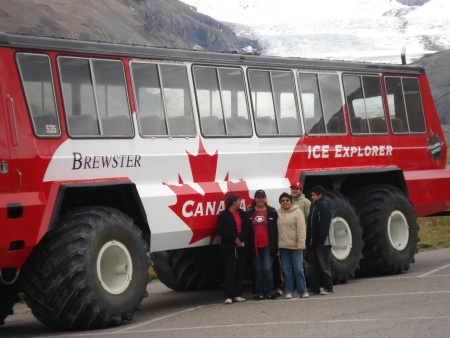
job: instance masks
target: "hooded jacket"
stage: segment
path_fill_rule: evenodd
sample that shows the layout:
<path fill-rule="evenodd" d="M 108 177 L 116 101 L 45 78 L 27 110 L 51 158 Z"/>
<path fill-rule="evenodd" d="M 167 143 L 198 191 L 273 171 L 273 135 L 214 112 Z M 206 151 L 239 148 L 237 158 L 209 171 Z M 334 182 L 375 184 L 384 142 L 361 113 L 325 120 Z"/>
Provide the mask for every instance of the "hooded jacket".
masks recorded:
<path fill-rule="evenodd" d="M 279 248 L 296 250 L 301 249 L 301 250 L 305 249 L 306 231 L 306 227 L 305 218 L 303 213 L 297 205 L 292 205 L 290 209 L 286 211 L 282 208 L 277 210 L 278 218 L 277 222 L 278 226 L 278 244 Z"/>
<path fill-rule="evenodd" d="M 334 230 L 332 224 L 333 215 L 332 214 L 330 202 L 326 197 L 323 197 L 318 200 L 312 203 L 309 215 L 307 222 L 307 239 L 306 241 L 308 246 L 314 246 L 335 245 Z"/>
<path fill-rule="evenodd" d="M 300 210 L 304 213 L 305 219 L 305 220 L 308 218 L 310 210 L 311 201 L 305 197 L 305 196 L 302 192 L 298 198 L 293 198 L 292 204 L 297 205 L 299 206 Z"/>

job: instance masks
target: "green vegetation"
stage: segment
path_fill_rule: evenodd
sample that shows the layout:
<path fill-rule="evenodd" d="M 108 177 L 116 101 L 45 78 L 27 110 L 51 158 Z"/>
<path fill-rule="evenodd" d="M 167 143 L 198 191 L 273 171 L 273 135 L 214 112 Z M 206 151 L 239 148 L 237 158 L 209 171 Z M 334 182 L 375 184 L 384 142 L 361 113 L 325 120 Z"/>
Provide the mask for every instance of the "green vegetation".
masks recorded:
<path fill-rule="evenodd" d="M 418 249 L 423 251 L 424 250 L 430 250 L 442 248 L 450 247 L 450 217 L 446 216 L 444 217 L 427 217 L 419 218 L 418 222 L 420 226 L 419 236 L 420 240 L 418 244 Z"/>
<path fill-rule="evenodd" d="M 148 270 L 148 274 L 153 278 L 151 279 L 156 279 L 158 278 L 156 273 L 153 268 L 154 267 L 150 267 Z"/>

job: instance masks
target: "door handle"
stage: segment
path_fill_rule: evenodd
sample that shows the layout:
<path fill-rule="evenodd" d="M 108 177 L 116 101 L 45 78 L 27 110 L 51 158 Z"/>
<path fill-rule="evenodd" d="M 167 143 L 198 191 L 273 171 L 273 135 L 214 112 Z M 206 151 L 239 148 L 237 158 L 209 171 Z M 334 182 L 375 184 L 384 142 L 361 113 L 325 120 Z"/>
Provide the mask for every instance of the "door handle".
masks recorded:
<path fill-rule="evenodd" d="M 0 164 L 0 172 L 1 174 L 5 174 L 8 173 L 8 164 L 4 159 Z"/>

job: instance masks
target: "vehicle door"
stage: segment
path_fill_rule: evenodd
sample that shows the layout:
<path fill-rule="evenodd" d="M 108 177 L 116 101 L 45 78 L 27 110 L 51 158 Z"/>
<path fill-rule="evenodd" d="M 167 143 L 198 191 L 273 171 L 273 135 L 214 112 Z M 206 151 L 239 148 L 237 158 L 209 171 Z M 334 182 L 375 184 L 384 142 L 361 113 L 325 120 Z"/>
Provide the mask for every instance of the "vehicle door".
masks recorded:
<path fill-rule="evenodd" d="M 0 87 L 0 99 L 1 97 L 0 106 L 0 192 L 11 191 L 12 183 L 11 179 L 10 160 L 10 148 L 8 128 L 8 120 L 6 114 L 5 99 L 3 96 Z"/>

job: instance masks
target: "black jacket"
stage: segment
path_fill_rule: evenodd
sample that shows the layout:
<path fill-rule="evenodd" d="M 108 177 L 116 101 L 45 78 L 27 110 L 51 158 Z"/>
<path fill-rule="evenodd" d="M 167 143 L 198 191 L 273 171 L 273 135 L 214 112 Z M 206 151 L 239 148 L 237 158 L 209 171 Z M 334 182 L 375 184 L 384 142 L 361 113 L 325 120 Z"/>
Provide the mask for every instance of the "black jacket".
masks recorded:
<path fill-rule="evenodd" d="M 307 222 L 307 231 L 306 246 L 314 246 L 329 245 L 330 237 L 329 239 L 330 227 L 333 218 L 330 203 L 330 201 L 324 197 L 311 204 L 309 216 Z"/>
<path fill-rule="evenodd" d="M 276 209 L 272 208 L 274 207 L 267 206 L 268 227 L 269 239 L 270 252 L 271 256 L 276 256 L 278 252 L 278 236 L 277 219 L 278 215 Z M 245 213 L 251 228 L 251 239 L 249 245 L 250 254 L 254 256 L 256 255 L 255 241 L 253 228 L 252 223 L 253 216 L 255 212 L 255 208 L 251 207 Z"/>
<path fill-rule="evenodd" d="M 241 209 L 238 210 L 241 220 L 242 226 L 241 231 L 238 235 L 237 230 L 237 225 L 235 220 L 231 212 L 227 208 L 219 213 L 218 217 L 217 222 L 218 233 L 221 237 L 222 248 L 224 253 L 234 253 L 236 245 L 235 241 L 238 237 L 240 241 L 245 243 L 244 250 L 248 244 L 250 237 L 251 232 L 251 228 L 245 215 L 245 212 Z"/>

